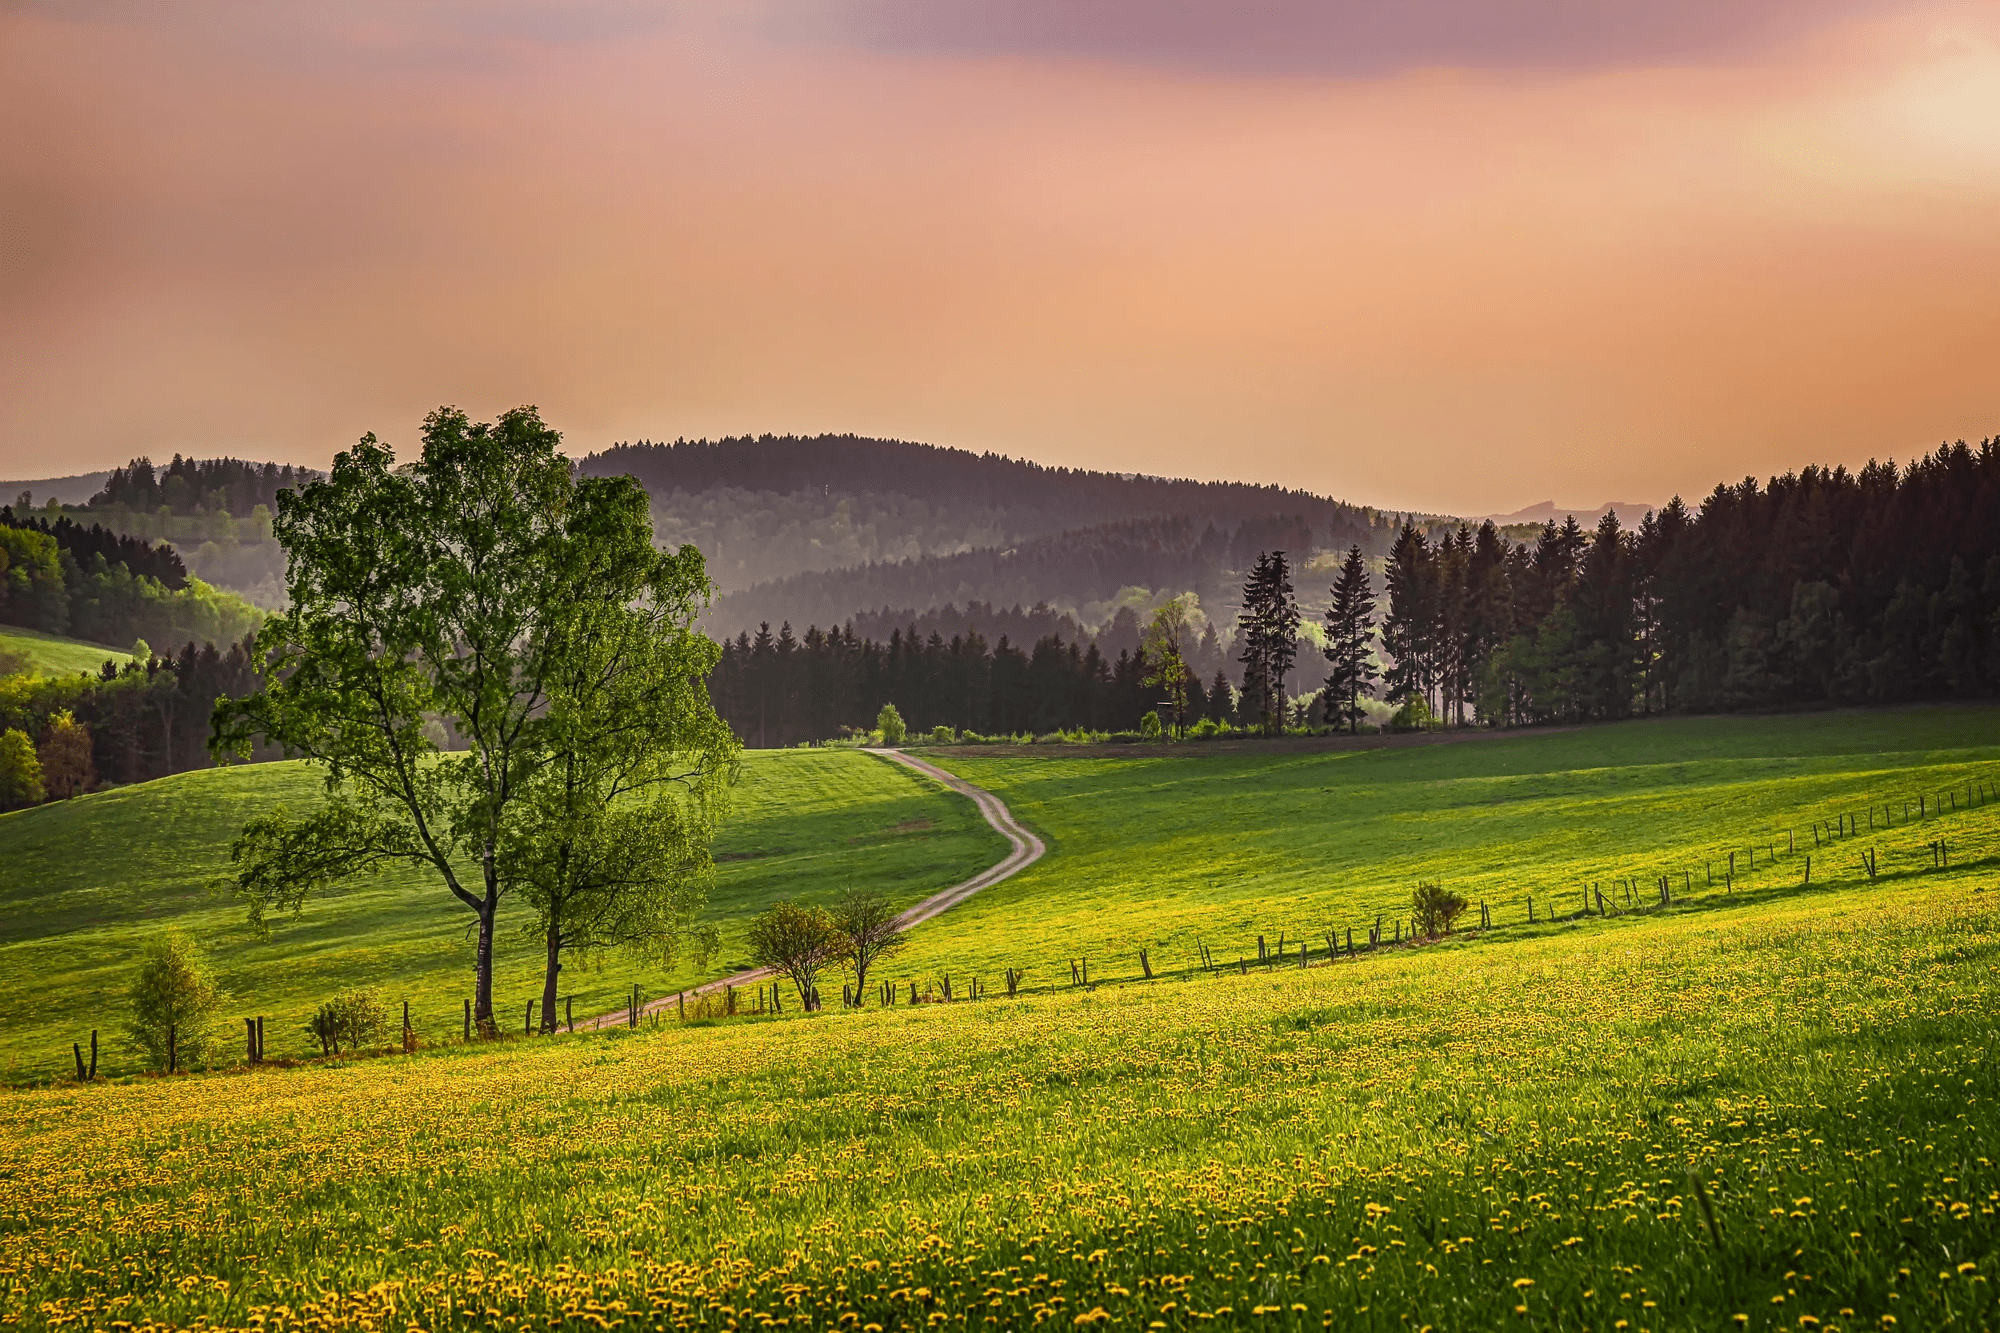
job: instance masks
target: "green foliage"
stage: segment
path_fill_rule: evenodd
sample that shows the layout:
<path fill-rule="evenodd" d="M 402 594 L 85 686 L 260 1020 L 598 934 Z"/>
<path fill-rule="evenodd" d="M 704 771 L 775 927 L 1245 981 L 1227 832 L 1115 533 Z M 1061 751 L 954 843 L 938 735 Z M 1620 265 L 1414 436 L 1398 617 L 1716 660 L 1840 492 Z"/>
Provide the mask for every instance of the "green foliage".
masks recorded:
<path fill-rule="evenodd" d="M 388 1038 L 390 1023 L 390 1009 L 377 992 L 366 989 L 348 989 L 320 1005 L 305 1024 L 305 1030 L 319 1042 L 323 1053 L 338 1055 L 345 1049 L 352 1051 L 384 1043 Z"/>
<path fill-rule="evenodd" d="M 958 735 L 954 728 L 945 724 L 939 724 L 930 731 L 928 739 L 931 744 L 942 745 L 950 745 L 958 743 Z"/>
<path fill-rule="evenodd" d="M 1163 728 L 1162 721 L 1157 711 L 1149 710 L 1140 718 L 1140 735 L 1146 739 L 1153 740 L 1161 738 L 1163 734 Z"/>
<path fill-rule="evenodd" d="M 168 1068 L 170 1038 L 174 1065 L 185 1070 L 213 1055 L 214 1019 L 224 999 L 202 951 L 181 930 L 169 929 L 157 933 L 145 950 L 129 993 L 130 1009 L 126 1030 L 127 1041 L 155 1068 Z"/>
<path fill-rule="evenodd" d="M 849 886 L 836 900 L 830 916 L 841 937 L 839 957 L 854 975 L 854 998 L 856 1006 L 865 1004 L 865 992 L 868 975 L 877 963 L 890 957 L 902 948 L 907 940 L 898 923 L 899 912 L 895 904 L 884 894 L 876 890 Z"/>
<path fill-rule="evenodd" d="M 885 703 L 877 715 L 875 727 L 882 739 L 881 743 L 892 746 L 904 744 L 906 734 L 904 719 L 893 703 Z"/>
<path fill-rule="evenodd" d="M 1189 721 L 1188 691 L 1195 678 L 1185 659 L 1185 652 L 1191 633 L 1191 624 L 1186 597 L 1176 595 L 1157 609 L 1148 625 L 1142 646 L 1148 668 L 1143 680 L 1146 685 L 1167 693 L 1178 730 L 1184 731 Z M 1157 730 L 1160 721 L 1155 714 L 1154 725 Z"/>
<path fill-rule="evenodd" d="M 1434 882 L 1425 882 L 1413 890 L 1411 900 L 1412 920 L 1416 931 L 1424 937 L 1433 939 L 1451 932 L 1457 920 L 1467 910 L 1468 904 L 1463 896 Z"/>
<path fill-rule="evenodd" d="M 53 714 L 36 751 L 41 767 L 48 798 L 58 800 L 68 799 L 86 792 L 95 784 L 95 773 L 92 755 L 92 740 L 87 730 L 78 724 L 70 711 L 63 709 Z"/>
<path fill-rule="evenodd" d="M 589 938 L 636 938 L 666 921 L 685 920 L 701 864 L 687 849 L 703 839 L 728 746 L 695 683 L 713 662 L 713 648 L 688 628 L 709 594 L 698 551 L 653 549 L 644 495 L 629 478 L 576 479 L 556 433 L 525 407 L 486 425 L 444 408 L 425 420 L 421 456 L 405 468 L 371 435 L 336 457 L 330 478 L 281 495 L 276 533 L 287 549 L 289 610 L 268 622 L 257 647 L 274 665 L 263 693 L 216 706 L 215 747 L 237 755 L 262 738 L 323 768 L 327 804 L 296 823 L 279 810 L 248 825 L 234 852 L 236 886 L 256 919 L 272 907 L 296 909 L 331 882 L 393 865 L 423 870 L 475 915 L 475 1018 L 491 1029 L 493 936 L 501 894 L 519 884 L 547 914 L 578 894 L 632 903 L 671 884 L 670 904 L 644 928 L 608 924 L 626 908 L 576 909 L 597 919 Z M 686 778 L 695 808 L 625 799 L 673 777 Z M 641 885 L 633 876 L 645 851 L 680 849 Z M 435 728 L 442 721 L 466 747 L 440 754 Z M 653 840 L 630 849 L 613 845 L 620 834 Z"/>
<path fill-rule="evenodd" d="M 0 652 L 11 659 L 18 658 L 21 664 L 16 671 L 0 670 L 0 677 L 23 672 L 34 672 L 46 676 L 71 676 L 81 673 L 97 674 L 107 660 L 117 659 L 122 655 L 114 648 L 11 626 L 0 626 Z"/>
<path fill-rule="evenodd" d="M 43 769 L 34 745 L 26 733 L 16 728 L 9 728 L 0 734 L 0 810 L 13 809 L 40 804 L 45 797 Z"/>
<path fill-rule="evenodd" d="M 1385 729 L 1392 732 L 1404 733 L 1431 730 L 1438 724 L 1431 711 L 1428 702 L 1421 694 L 1412 694 L 1406 698 L 1386 722 Z"/>
<path fill-rule="evenodd" d="M 809 1010 L 821 1008 L 817 982 L 822 970 L 843 956 L 848 944 L 834 915 L 822 907 L 804 905 L 788 899 L 773 904 L 750 923 L 747 940 L 756 965 L 780 972 L 793 982 L 803 1006 Z"/>

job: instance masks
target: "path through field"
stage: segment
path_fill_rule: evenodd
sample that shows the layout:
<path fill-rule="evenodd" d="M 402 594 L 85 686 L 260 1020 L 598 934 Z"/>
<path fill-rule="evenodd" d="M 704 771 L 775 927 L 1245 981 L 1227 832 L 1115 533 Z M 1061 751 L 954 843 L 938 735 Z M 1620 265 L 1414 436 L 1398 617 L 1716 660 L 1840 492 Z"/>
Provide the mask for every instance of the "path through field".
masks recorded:
<path fill-rule="evenodd" d="M 894 749 L 870 748 L 867 752 L 906 766 L 937 781 L 973 801 L 989 825 L 1008 839 L 1012 849 L 1005 858 L 975 876 L 938 892 L 905 910 L 897 919 L 899 928 L 906 930 L 931 919 L 982 890 L 1003 881 L 1040 859 L 1047 850 L 1041 839 L 1018 823 L 1000 798 L 922 759 Z M 642 1005 L 641 1015 L 660 1012 L 678 1003 L 682 995 L 696 996 L 730 986 L 744 986 L 773 979 L 773 970 L 761 967 L 741 971 Z M 592 1019 L 586 1026 L 599 1029 L 630 1022 L 629 1011 L 622 1010 Z"/>

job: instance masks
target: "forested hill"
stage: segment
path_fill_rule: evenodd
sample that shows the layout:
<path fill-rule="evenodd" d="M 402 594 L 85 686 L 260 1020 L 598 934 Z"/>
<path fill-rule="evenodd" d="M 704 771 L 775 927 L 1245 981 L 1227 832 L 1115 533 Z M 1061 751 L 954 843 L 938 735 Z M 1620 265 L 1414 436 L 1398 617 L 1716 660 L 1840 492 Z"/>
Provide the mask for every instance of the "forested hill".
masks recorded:
<path fill-rule="evenodd" d="M 980 552 L 989 561 L 1025 541 L 1132 520 L 1178 516 L 1192 520 L 1195 538 L 1213 524 L 1228 540 L 1245 521 L 1288 516 L 1303 522 L 1317 545 L 1385 550 L 1394 524 L 1370 510 L 1299 490 L 1239 483 L 1209 483 L 1050 467 L 999 455 L 847 435 L 770 437 L 618 445 L 581 461 L 586 475 L 633 475 L 651 494 L 656 533 L 663 542 L 691 542 L 701 548 L 723 593 L 808 573 Z M 798 584 L 779 592 L 822 620 L 885 604 L 874 593 L 826 586 L 826 603 Z M 995 583 L 972 585 L 955 595 L 997 601 L 1084 601 L 1060 582 L 1025 593 L 1000 592 Z M 932 595 L 927 581 L 922 598 L 887 597 L 895 605 L 934 606 L 954 594 Z M 772 602 L 749 615 L 778 621 L 793 613 Z"/>
<path fill-rule="evenodd" d="M 950 604 L 985 603 L 998 608 L 1048 606 L 1080 616 L 1095 630 L 1116 610 L 1107 605 L 1125 588 L 1195 592 L 1212 612 L 1236 600 L 1240 575 L 1264 549 L 1285 549 L 1300 557 L 1341 540 L 1363 541 L 1361 531 L 1331 534 L 1298 515 L 1279 515 L 1226 527 L 1184 516 L 1130 520 L 1060 533 L 1010 546 L 801 574 L 720 597 L 708 619 L 715 631 L 727 635 L 762 624 L 842 624 L 859 613 L 908 608 L 920 613 Z"/>

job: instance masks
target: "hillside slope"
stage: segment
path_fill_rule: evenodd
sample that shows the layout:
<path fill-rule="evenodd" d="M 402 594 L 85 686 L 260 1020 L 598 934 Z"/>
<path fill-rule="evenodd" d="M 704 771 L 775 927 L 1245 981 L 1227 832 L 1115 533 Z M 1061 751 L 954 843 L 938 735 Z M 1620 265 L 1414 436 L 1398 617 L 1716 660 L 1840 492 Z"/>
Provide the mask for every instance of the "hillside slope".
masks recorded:
<path fill-rule="evenodd" d="M 0 1078 L 10 1081 L 63 1069 L 70 1042 L 100 1029 L 108 1070 L 131 1066 L 117 1042 L 131 970 L 147 938 L 164 925 L 182 926 L 210 948 L 234 1008 L 271 1015 L 266 1039 L 272 1053 L 304 1053 L 311 1044 L 301 1027 L 312 1006 L 346 985 L 376 986 L 391 1002 L 409 998 L 423 1032 L 454 1036 L 472 976 L 466 914 L 435 884 L 401 871 L 342 884 L 260 941 L 246 930 L 243 908 L 209 886 L 227 868 L 229 843 L 247 819 L 278 804 L 304 809 L 318 800 L 318 780 L 303 764 L 284 762 L 194 772 L 0 816 L 0 987 L 22 1002 L 0 1008 Z M 601 971 L 573 965 L 564 978 L 579 1019 L 615 1008 L 634 981 L 652 996 L 748 965 L 741 932 L 749 917 L 782 895 L 824 901 L 848 884 L 877 888 L 904 904 L 957 881 L 1005 855 L 1006 845 L 963 800 L 893 764 L 855 751 L 746 755 L 734 810 L 720 833 L 710 915 L 722 932 L 722 950 L 705 968 L 688 965 L 671 974 L 607 958 Z M 495 999 L 503 1025 L 520 1023 L 527 1001 L 540 994 L 540 953 L 525 913 L 504 905 Z"/>

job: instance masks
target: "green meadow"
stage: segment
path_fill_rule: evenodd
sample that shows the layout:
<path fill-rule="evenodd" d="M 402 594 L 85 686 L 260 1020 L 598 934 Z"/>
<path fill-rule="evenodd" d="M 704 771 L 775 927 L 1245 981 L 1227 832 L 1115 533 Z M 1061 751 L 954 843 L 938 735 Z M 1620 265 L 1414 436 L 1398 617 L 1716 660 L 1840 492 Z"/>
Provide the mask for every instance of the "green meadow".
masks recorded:
<path fill-rule="evenodd" d="M 19 657 L 29 671 L 45 676 L 66 675 L 82 672 L 97 673 L 108 659 L 122 662 L 128 658 L 131 644 L 122 649 L 108 647 L 13 626 L 0 627 L 0 659 Z"/>
<path fill-rule="evenodd" d="M 932 758 L 1002 796 L 1051 846 L 1044 861 L 915 931 L 898 979 L 984 978 L 986 999 L 694 1022 L 86 1086 L 55 1080 L 0 1096 L 0 1319 L 46 1326 L 293 1328 L 1111 1328 L 1972 1329 L 1999 1324 L 2000 1220 L 1992 1017 L 2000 1003 L 1999 709 L 1932 708 L 1771 718 L 1685 719 L 1376 749 L 932 752 Z M 347 890 L 258 944 L 237 935 L 240 909 L 199 889 L 219 862 L 213 840 L 261 801 L 310 799 L 308 775 L 275 765 L 169 780 L 1 821 L 8 991 L 35 1020 L 5 1030 L 24 1072 L 44 1078 L 66 990 L 87 980 L 96 998 L 66 1013 L 113 1011 L 132 940 L 168 915 L 204 926 L 236 989 L 303 1006 L 336 980 L 412 986 L 436 966 L 435 1007 L 456 1014 L 465 948 L 448 913 L 418 921 L 419 893 L 387 882 Z M 864 753 L 798 751 L 749 757 L 714 896 L 725 937 L 769 898 L 866 881 L 915 898 L 1002 854 L 966 803 Z M 1430 944 L 1327 955 L 1324 931 L 1397 916 L 1418 879 L 1439 879 L 1489 906 L 1495 925 Z M 136 895 L 81 887 L 175 859 L 188 868 Z M 1312 945 L 1311 963 L 1255 964 L 1256 935 Z M 1607 916 L 1581 912 L 1583 885 L 1638 887 Z M 18 868 L 68 858 L 72 879 L 37 885 Z M 1069 959 L 1091 959 L 1092 987 L 1069 986 Z M 1019 998 L 1001 993 L 1003 966 L 1028 970 Z M 1196 938 L 1229 967 L 1199 970 Z"/>
<path fill-rule="evenodd" d="M 247 929 L 243 905 L 211 885 L 227 869 L 229 843 L 246 820 L 277 804 L 302 809 L 319 799 L 320 781 L 304 764 L 287 762 L 198 771 L 0 816 L 0 989 L 33 1001 L 0 1007 L 0 1076 L 14 1082 L 67 1070 L 71 1043 L 99 1029 L 104 1071 L 137 1067 L 118 1041 L 125 988 L 146 939 L 169 923 L 184 929 L 208 947 L 234 1012 L 265 1014 L 267 1050 L 274 1056 L 318 1051 L 302 1025 L 316 1004 L 346 986 L 374 987 L 394 1004 L 408 998 L 418 1030 L 433 1039 L 458 1036 L 471 983 L 470 916 L 434 881 L 398 871 L 348 882 L 309 905 L 299 917 L 274 917 L 267 939 Z M 897 765 L 854 750 L 745 754 L 732 813 L 716 844 L 717 872 L 710 909 L 721 936 L 721 950 L 702 967 L 691 961 L 671 972 L 609 960 L 566 969 L 562 988 L 579 1020 L 619 1008 L 635 982 L 649 998 L 749 964 L 741 936 L 749 917 L 781 896 L 826 900 L 848 884 L 878 889 L 902 903 L 999 860 L 1006 846 L 967 803 Z M 541 953 L 525 913 L 504 910 L 494 1001 L 504 1028 L 522 1023 L 528 1002 L 541 994 Z"/>

